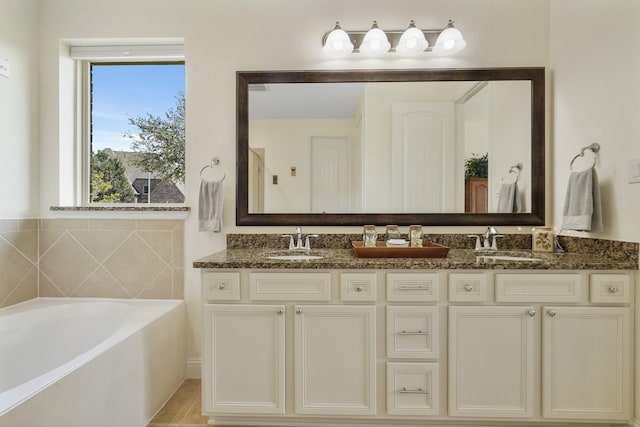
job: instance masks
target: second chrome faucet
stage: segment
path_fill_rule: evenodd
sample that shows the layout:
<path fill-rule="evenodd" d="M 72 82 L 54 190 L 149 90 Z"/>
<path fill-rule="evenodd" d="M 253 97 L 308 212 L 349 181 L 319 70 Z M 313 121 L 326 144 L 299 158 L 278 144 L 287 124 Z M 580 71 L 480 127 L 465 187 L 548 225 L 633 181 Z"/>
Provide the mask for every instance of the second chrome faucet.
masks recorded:
<path fill-rule="evenodd" d="M 468 235 L 468 237 L 476 239 L 475 250 L 498 250 L 497 242 L 497 238 L 501 238 L 505 236 L 499 234 L 495 227 L 489 226 L 482 235 Z"/>
<path fill-rule="evenodd" d="M 289 250 L 311 250 L 310 239 L 311 238 L 319 237 L 315 234 L 307 235 L 304 241 L 304 246 L 303 241 L 301 227 L 297 226 L 296 229 L 297 241 L 295 240 L 293 235 L 282 235 L 282 237 L 289 238 Z"/>

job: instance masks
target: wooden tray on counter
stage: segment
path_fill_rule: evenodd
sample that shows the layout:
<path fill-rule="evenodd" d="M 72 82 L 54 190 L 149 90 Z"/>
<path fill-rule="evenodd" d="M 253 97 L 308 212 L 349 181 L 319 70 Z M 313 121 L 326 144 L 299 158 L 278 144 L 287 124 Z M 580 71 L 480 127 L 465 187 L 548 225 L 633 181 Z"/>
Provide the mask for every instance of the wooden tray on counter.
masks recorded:
<path fill-rule="evenodd" d="M 424 243 L 422 247 L 387 247 L 384 241 L 376 242 L 376 247 L 364 247 L 363 242 L 355 241 L 352 242 L 353 250 L 356 256 L 362 258 L 444 258 L 448 255 L 449 248 L 445 246 L 429 242 Z"/>

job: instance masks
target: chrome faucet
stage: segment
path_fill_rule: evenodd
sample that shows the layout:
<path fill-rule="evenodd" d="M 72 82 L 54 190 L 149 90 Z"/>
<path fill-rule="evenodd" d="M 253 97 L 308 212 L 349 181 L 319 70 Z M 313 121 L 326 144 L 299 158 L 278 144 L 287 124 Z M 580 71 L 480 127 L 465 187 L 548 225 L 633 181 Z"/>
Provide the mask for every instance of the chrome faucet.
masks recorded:
<path fill-rule="evenodd" d="M 469 235 L 466 237 L 474 238 L 476 239 L 475 246 L 475 250 L 498 250 L 497 243 L 497 238 L 505 237 L 499 234 L 495 227 L 489 226 L 481 236 L 475 235 Z M 480 242 L 482 237 L 482 243 Z"/>
<path fill-rule="evenodd" d="M 303 238 L 301 228 L 299 225 L 296 229 L 297 240 L 294 240 L 294 235 L 282 235 L 282 237 L 289 238 L 289 250 L 311 250 L 310 242 L 310 238 L 314 238 L 319 236 L 317 234 L 307 235 L 303 246 Z"/>

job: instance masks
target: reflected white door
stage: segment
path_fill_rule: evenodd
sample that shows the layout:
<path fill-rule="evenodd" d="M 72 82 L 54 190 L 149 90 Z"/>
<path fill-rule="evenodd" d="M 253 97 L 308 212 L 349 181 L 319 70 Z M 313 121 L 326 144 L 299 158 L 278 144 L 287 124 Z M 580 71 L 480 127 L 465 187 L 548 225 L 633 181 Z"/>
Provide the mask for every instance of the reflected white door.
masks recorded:
<path fill-rule="evenodd" d="M 454 169 L 454 103 L 395 103 L 392 107 L 392 139 L 391 150 L 392 172 L 392 203 L 394 211 L 409 212 L 425 212 L 436 213 L 453 211 L 455 202 L 453 195 L 454 187 L 453 173 Z"/>
<path fill-rule="evenodd" d="M 311 136 L 310 196 L 312 213 L 338 213 L 351 212 L 351 202 L 352 198 L 350 165 L 351 161 L 351 147 L 350 138 L 346 136 Z"/>

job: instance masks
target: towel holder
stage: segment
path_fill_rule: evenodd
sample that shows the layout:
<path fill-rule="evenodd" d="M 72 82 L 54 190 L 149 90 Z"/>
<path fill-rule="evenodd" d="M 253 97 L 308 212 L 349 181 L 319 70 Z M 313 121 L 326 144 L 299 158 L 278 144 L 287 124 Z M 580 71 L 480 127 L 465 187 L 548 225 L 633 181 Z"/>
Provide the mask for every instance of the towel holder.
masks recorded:
<path fill-rule="evenodd" d="M 514 182 L 517 182 L 520 174 L 523 168 L 523 164 L 522 163 L 518 163 L 514 165 L 512 165 L 509 169 L 508 174 L 512 174 L 511 173 L 515 174 L 515 178 Z M 504 182 L 504 176 L 500 179 Z"/>
<path fill-rule="evenodd" d="M 204 166 L 200 171 L 200 175 L 201 179 L 204 179 L 202 175 L 205 170 L 211 168 L 209 169 L 213 169 L 220 164 L 220 159 L 217 157 L 213 157 L 211 160 L 210 164 Z M 223 170 L 223 175 L 219 182 L 222 182 L 226 178 L 226 174 Z"/>
<path fill-rule="evenodd" d="M 600 149 L 600 145 L 597 143 L 593 143 L 593 144 L 581 148 L 580 153 L 578 154 L 574 157 L 573 158 L 570 163 L 570 170 L 573 171 L 573 165 L 575 160 L 580 157 L 584 157 L 584 152 L 587 150 L 591 150 L 594 155 L 593 159 L 593 163 L 591 167 L 595 166 L 597 155 L 596 155 Z"/>

